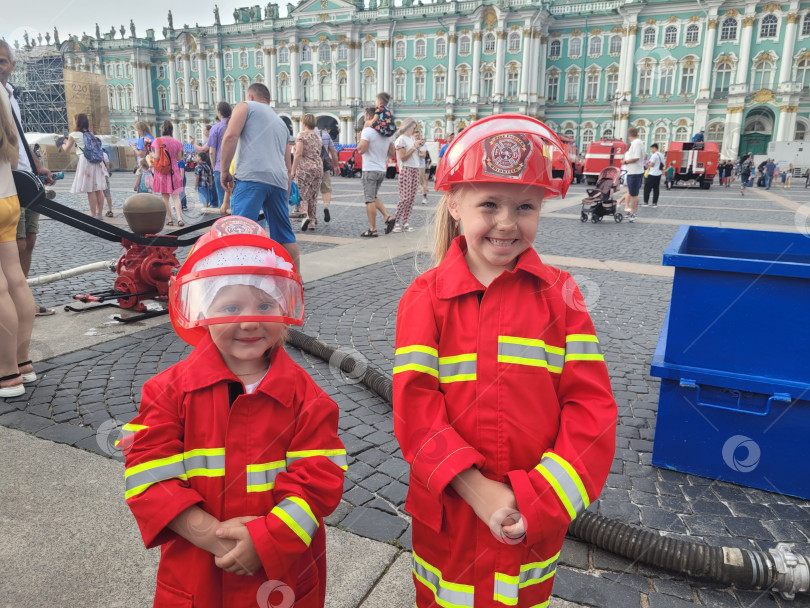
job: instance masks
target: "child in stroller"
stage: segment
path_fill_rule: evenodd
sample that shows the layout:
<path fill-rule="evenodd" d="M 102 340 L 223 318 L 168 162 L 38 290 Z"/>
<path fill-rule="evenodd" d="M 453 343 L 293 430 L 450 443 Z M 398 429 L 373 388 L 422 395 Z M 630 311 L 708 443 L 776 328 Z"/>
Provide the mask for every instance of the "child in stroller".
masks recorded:
<path fill-rule="evenodd" d="M 621 185 L 621 171 L 618 167 L 609 166 L 601 171 L 594 188 L 587 189 L 588 196 L 582 200 L 581 222 L 587 222 L 590 216 L 591 223 L 600 223 L 605 215 L 613 215 L 614 221 L 619 224 L 623 219 L 623 215 L 618 210 L 618 203 L 613 197 Z"/>

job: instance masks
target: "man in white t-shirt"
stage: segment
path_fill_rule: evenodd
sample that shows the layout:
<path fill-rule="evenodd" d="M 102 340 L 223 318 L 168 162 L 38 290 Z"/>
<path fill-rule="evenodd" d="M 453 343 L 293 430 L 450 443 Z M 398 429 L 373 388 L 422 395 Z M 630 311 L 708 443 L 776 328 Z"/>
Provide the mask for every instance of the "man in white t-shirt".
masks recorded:
<path fill-rule="evenodd" d="M 371 127 L 375 119 L 376 107 L 368 107 L 365 111 L 365 124 L 357 146 L 357 152 L 363 156 L 362 179 L 364 198 L 370 228 L 360 236 L 365 237 L 377 237 L 376 222 L 376 214 L 378 210 L 385 219 L 385 233 L 389 234 L 393 230 L 395 222 L 394 218 L 390 216 L 382 202 L 378 197 L 378 191 L 385 178 L 388 158 L 395 153 L 393 139 L 381 135 Z"/>
<path fill-rule="evenodd" d="M 632 126 L 628 131 L 628 140 L 630 144 L 625 154 L 623 164 L 627 172 L 625 178 L 625 182 L 628 188 L 629 200 L 627 204 L 628 214 L 628 221 L 632 223 L 636 220 L 636 215 L 638 204 L 639 193 L 643 179 L 645 148 L 644 143 L 638 139 L 638 129 Z"/>
<path fill-rule="evenodd" d="M 660 182 L 663 171 L 665 161 L 663 156 L 659 151 L 658 145 L 654 143 L 650 146 L 651 154 L 646 164 L 648 171 L 644 184 L 643 204 L 646 206 L 650 204 L 649 201 L 651 191 L 653 195 L 652 206 L 657 206 L 659 196 Z"/>

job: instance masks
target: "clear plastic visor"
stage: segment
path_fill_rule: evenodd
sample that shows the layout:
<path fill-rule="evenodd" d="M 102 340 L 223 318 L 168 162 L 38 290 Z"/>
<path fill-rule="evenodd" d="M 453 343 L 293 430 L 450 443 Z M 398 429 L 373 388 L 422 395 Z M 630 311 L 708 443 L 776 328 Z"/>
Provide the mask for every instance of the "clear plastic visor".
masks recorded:
<path fill-rule="evenodd" d="M 266 268 L 239 267 L 227 269 L 214 269 L 191 274 L 181 279 L 175 287 L 175 305 L 176 321 L 187 328 L 226 323 L 257 322 L 275 322 L 298 325 L 303 324 L 303 292 L 301 284 L 286 271 Z M 229 274 L 230 270 L 246 274 Z"/>

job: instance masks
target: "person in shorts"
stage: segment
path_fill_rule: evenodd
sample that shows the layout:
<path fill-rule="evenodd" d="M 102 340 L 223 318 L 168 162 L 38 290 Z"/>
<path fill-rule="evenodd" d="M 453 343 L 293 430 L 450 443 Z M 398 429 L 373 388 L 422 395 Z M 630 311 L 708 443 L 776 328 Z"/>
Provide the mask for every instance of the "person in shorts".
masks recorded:
<path fill-rule="evenodd" d="M 385 219 L 385 233 L 388 234 L 394 229 L 395 219 L 389 215 L 378 195 L 379 189 L 385 178 L 387 166 L 387 160 L 394 152 L 394 146 L 392 141 L 372 128 L 377 110 L 374 106 L 365 109 L 365 126 L 362 132 L 357 147 L 357 152 L 363 156 L 363 167 L 361 179 L 369 224 L 369 229 L 362 233 L 360 237 L 377 237 L 378 233 L 376 229 L 376 214 L 378 210 Z"/>
<path fill-rule="evenodd" d="M 638 205 L 639 192 L 642 184 L 644 173 L 644 164 L 645 148 L 644 144 L 638 137 L 638 130 L 635 126 L 628 129 L 628 140 L 630 144 L 625 154 L 623 163 L 627 173 L 625 179 L 630 198 L 627 206 L 628 212 L 628 222 L 635 222 Z"/>
<path fill-rule="evenodd" d="M 324 208 L 323 211 L 325 223 L 331 220 L 329 207 L 331 200 L 332 185 L 331 180 L 332 175 L 338 176 L 340 172 L 338 155 L 332 139 L 327 131 L 321 130 L 320 132 L 322 144 L 330 158 L 330 169 L 324 169 L 320 187 L 320 192 L 322 196 Z"/>

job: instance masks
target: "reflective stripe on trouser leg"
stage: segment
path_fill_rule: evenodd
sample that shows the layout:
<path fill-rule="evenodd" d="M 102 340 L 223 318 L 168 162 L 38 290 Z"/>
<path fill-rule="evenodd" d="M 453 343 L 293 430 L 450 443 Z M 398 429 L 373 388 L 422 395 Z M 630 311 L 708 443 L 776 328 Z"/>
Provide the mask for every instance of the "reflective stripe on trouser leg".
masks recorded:
<path fill-rule="evenodd" d="M 271 513 L 278 517 L 309 547 L 313 536 L 319 527 L 319 523 L 306 501 L 296 496 L 288 496 L 272 509 Z"/>
<path fill-rule="evenodd" d="M 519 575 L 508 575 L 500 573 L 495 573 L 494 590 L 494 600 L 509 606 L 517 606 L 520 589 L 544 582 L 554 576 L 559 553 L 548 560 L 521 565 Z M 538 605 L 546 606 L 548 602 Z"/>

